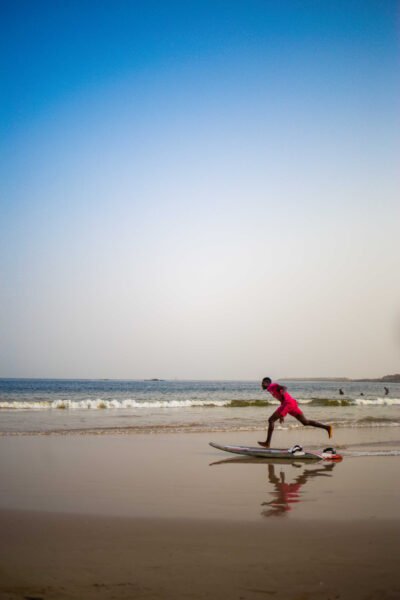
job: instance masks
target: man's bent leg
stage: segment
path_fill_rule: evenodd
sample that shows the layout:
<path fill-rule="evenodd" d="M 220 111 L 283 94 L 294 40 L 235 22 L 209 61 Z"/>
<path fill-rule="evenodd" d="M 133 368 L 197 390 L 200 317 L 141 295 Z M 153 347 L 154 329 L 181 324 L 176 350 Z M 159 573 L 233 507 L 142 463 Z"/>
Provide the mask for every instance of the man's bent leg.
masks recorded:
<path fill-rule="evenodd" d="M 324 429 L 327 431 L 329 438 L 331 438 L 332 434 L 332 426 L 328 425 L 326 425 L 317 421 L 309 419 L 307 419 L 303 413 L 297 413 L 292 415 L 304 425 L 307 426 L 311 426 Z"/>

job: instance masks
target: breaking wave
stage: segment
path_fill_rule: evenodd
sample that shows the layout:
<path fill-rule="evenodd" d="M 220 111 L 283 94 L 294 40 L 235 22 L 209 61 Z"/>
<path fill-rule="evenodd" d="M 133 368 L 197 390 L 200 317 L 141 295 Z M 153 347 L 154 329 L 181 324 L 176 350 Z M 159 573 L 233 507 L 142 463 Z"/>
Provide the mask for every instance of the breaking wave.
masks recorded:
<path fill-rule="evenodd" d="M 42 410 L 57 409 L 61 410 L 88 409 L 98 410 L 107 409 L 163 409 L 196 408 L 223 408 L 262 408 L 279 404 L 277 400 L 245 399 L 217 400 L 193 398 L 185 400 L 179 400 L 175 399 L 144 401 L 133 399 L 117 399 L 89 398 L 82 399 L 28 400 L 30 401 L 16 400 L 0 401 L 0 410 Z M 318 398 L 297 399 L 299 404 L 320 407 L 333 407 L 394 406 L 400 406 L 400 398 L 380 398 L 370 399 L 366 398 L 346 399 Z"/>

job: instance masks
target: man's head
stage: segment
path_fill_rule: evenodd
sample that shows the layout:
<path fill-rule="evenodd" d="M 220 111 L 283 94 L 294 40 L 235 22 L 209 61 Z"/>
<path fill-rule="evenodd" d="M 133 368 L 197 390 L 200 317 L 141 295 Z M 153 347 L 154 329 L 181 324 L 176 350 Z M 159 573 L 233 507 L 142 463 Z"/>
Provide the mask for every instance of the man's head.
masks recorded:
<path fill-rule="evenodd" d="M 262 389 L 266 390 L 271 383 L 273 381 L 268 377 L 264 377 L 261 383 Z"/>

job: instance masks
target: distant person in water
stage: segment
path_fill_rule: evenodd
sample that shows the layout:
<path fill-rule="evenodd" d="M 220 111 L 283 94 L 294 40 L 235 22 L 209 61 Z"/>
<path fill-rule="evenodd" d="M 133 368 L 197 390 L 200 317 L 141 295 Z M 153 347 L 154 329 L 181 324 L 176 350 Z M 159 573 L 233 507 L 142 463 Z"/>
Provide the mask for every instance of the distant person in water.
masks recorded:
<path fill-rule="evenodd" d="M 281 403 L 279 407 L 271 416 L 268 421 L 269 424 L 268 429 L 267 438 L 265 442 L 258 442 L 260 446 L 269 448 L 273 434 L 275 422 L 279 419 L 281 423 L 284 421 L 284 417 L 288 414 L 294 417 L 305 426 L 310 426 L 325 429 L 327 432 L 330 439 L 332 435 L 332 426 L 323 424 L 314 420 L 307 419 L 299 407 L 297 401 L 288 394 L 286 387 L 277 383 L 273 383 L 269 377 L 265 377 L 261 382 L 262 389 L 267 391 L 276 399 Z"/>
<path fill-rule="evenodd" d="M 389 393 L 389 388 L 385 386 L 384 385 L 385 395 L 386 397 Z"/>
<path fill-rule="evenodd" d="M 344 395 L 343 389 L 341 387 L 339 390 L 339 394 L 342 395 Z"/>

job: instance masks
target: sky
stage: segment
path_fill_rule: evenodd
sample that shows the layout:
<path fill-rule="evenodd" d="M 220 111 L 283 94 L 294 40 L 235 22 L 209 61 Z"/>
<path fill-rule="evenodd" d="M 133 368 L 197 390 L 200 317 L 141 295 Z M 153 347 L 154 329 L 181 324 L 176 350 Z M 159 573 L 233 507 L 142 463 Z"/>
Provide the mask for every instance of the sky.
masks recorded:
<path fill-rule="evenodd" d="M 228 0 L 98 0 L 0 1 L 1 100 L 0 113 L 0 377 L 239 379 L 257 380 L 261 377 L 376 377 L 400 371 L 400 220 L 399 183 L 400 113 L 399 109 L 400 11 L 397 0 Z"/>

